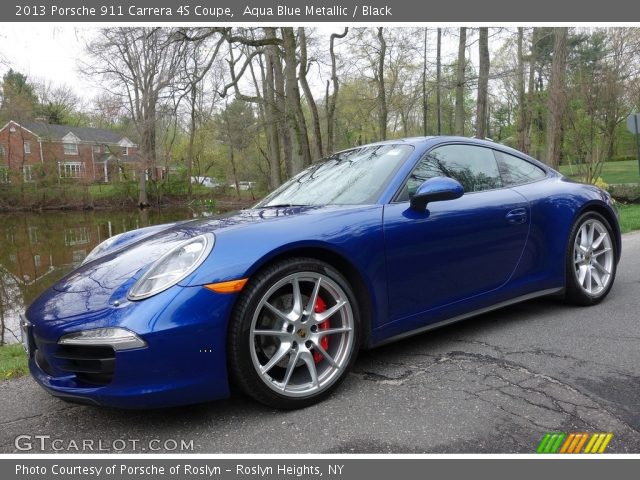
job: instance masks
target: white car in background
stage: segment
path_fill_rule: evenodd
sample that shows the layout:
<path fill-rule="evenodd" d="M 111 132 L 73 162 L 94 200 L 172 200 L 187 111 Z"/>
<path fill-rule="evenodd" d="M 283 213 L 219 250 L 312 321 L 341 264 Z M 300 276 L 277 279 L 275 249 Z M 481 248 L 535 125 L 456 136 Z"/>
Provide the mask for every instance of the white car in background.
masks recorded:
<path fill-rule="evenodd" d="M 199 184 L 205 187 L 210 188 L 214 188 L 220 186 L 220 183 L 214 178 L 213 180 L 211 177 L 195 176 L 196 177 L 191 177 L 191 183 L 194 184 Z"/>
<path fill-rule="evenodd" d="M 251 190 L 255 188 L 255 186 L 256 182 L 252 181 L 240 181 L 239 180 L 238 185 L 239 190 L 244 191 Z M 236 187 L 235 183 L 231 183 L 233 184 L 229 184 L 230 188 L 235 189 Z"/>

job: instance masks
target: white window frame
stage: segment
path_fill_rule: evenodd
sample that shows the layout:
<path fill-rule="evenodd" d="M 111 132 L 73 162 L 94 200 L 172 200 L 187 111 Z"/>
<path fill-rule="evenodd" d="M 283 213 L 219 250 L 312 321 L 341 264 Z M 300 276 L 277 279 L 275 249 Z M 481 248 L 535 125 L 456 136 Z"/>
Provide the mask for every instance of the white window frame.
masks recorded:
<path fill-rule="evenodd" d="M 84 171 L 84 162 L 59 162 L 58 165 L 59 174 L 59 178 L 63 178 L 82 179 Z"/>
<path fill-rule="evenodd" d="M 4 157 L 6 154 L 6 149 L 4 144 L 0 143 L 0 157 Z"/>
<path fill-rule="evenodd" d="M 31 145 L 30 141 L 24 141 L 23 144 L 23 149 L 25 154 L 31 154 Z"/>
<path fill-rule="evenodd" d="M 10 181 L 10 177 L 9 173 L 10 173 L 9 167 L 5 166 L 0 166 L 0 184 L 7 184 L 11 183 Z"/>
<path fill-rule="evenodd" d="M 29 183 L 34 181 L 33 178 L 33 165 L 23 165 L 22 169 L 23 171 L 23 180 L 25 183 Z"/>
<path fill-rule="evenodd" d="M 93 147 L 93 152 L 96 153 L 101 153 L 102 149 L 101 145 L 97 144 L 94 144 Z"/>
<path fill-rule="evenodd" d="M 122 156 L 128 156 L 128 146 L 121 146 L 121 150 Z"/>
<path fill-rule="evenodd" d="M 90 243 L 90 236 L 88 231 L 86 227 L 77 227 L 73 228 L 69 228 L 65 229 L 64 237 L 65 239 L 65 245 L 68 246 L 84 245 Z"/>
<path fill-rule="evenodd" d="M 78 144 L 76 143 L 67 142 L 63 143 L 63 151 L 64 155 L 75 156 L 79 155 L 78 154 Z"/>

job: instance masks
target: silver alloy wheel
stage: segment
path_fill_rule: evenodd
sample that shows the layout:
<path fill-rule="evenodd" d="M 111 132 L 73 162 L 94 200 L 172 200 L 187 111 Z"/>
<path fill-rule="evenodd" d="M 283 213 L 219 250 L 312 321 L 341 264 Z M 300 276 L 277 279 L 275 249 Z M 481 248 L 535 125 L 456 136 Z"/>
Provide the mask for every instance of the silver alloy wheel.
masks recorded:
<path fill-rule="evenodd" d="M 576 235 L 573 251 L 574 272 L 578 284 L 587 295 L 597 296 L 606 290 L 612 279 L 612 273 L 614 266 L 614 254 L 612 240 L 608 230 L 603 223 L 596 219 L 590 218 L 581 225 Z"/>
<path fill-rule="evenodd" d="M 348 297 L 342 288 L 328 276 L 315 272 L 298 272 L 287 276 L 273 285 L 260 300 L 252 319 L 250 330 L 250 347 L 252 363 L 264 383 L 279 394 L 295 398 L 306 397 L 324 390 L 336 381 L 349 363 L 354 343 L 354 316 Z M 327 307 L 324 311 L 316 313 L 318 298 Z"/>

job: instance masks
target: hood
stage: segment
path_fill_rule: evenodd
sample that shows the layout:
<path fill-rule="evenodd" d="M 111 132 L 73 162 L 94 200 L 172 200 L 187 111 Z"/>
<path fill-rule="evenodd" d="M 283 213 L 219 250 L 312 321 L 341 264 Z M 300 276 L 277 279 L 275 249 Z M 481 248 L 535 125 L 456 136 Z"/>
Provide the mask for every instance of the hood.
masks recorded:
<path fill-rule="evenodd" d="M 41 324 L 68 323 L 77 317 L 79 321 L 87 321 L 91 318 L 114 317 L 114 312 L 125 310 L 127 292 L 153 262 L 183 241 L 205 233 L 213 233 L 216 237 L 216 243 L 232 242 L 235 246 L 240 238 L 248 244 L 255 241 L 255 234 L 262 235 L 267 231 L 252 232 L 258 225 L 268 227 L 270 232 L 287 230 L 278 226 L 277 222 L 297 219 L 317 224 L 316 220 L 302 217 L 329 214 L 341 215 L 345 210 L 354 210 L 356 206 L 327 206 L 323 207 L 296 207 L 251 209 L 225 215 L 165 225 L 160 228 L 135 230 L 110 244 L 97 258 L 81 266 L 34 300 L 27 312 L 27 316 L 31 321 L 38 320 Z M 210 276 L 196 272 L 178 283 L 185 286 L 200 285 L 210 281 Z M 278 243 L 278 238 L 269 244 L 271 248 Z M 116 299 L 120 303 L 120 308 L 114 308 Z M 205 260 L 202 267 L 207 267 L 209 260 Z"/>
<path fill-rule="evenodd" d="M 196 236 L 206 233 L 214 233 L 221 230 L 240 227 L 258 222 L 282 219 L 320 209 L 317 207 L 290 207 L 288 208 L 268 208 L 244 210 L 225 215 L 166 225 L 159 231 L 149 234 L 147 229 L 140 229 L 145 233 L 135 237 L 137 230 L 129 233 L 126 241 L 117 241 L 98 258 L 83 265 L 58 282 L 53 289 L 59 292 L 82 293 L 101 291 L 112 291 L 130 280 L 161 256 L 180 243 Z"/>

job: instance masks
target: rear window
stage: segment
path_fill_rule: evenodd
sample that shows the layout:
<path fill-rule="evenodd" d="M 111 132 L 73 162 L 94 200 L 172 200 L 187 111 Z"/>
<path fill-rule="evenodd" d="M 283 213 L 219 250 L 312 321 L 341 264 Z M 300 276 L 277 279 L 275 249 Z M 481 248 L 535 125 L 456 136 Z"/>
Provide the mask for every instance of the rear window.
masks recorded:
<path fill-rule="evenodd" d="M 499 166 L 501 175 L 505 186 L 514 186 L 533 182 L 543 178 L 547 175 L 544 170 L 530 162 L 503 152 L 495 151 L 496 158 Z"/>

